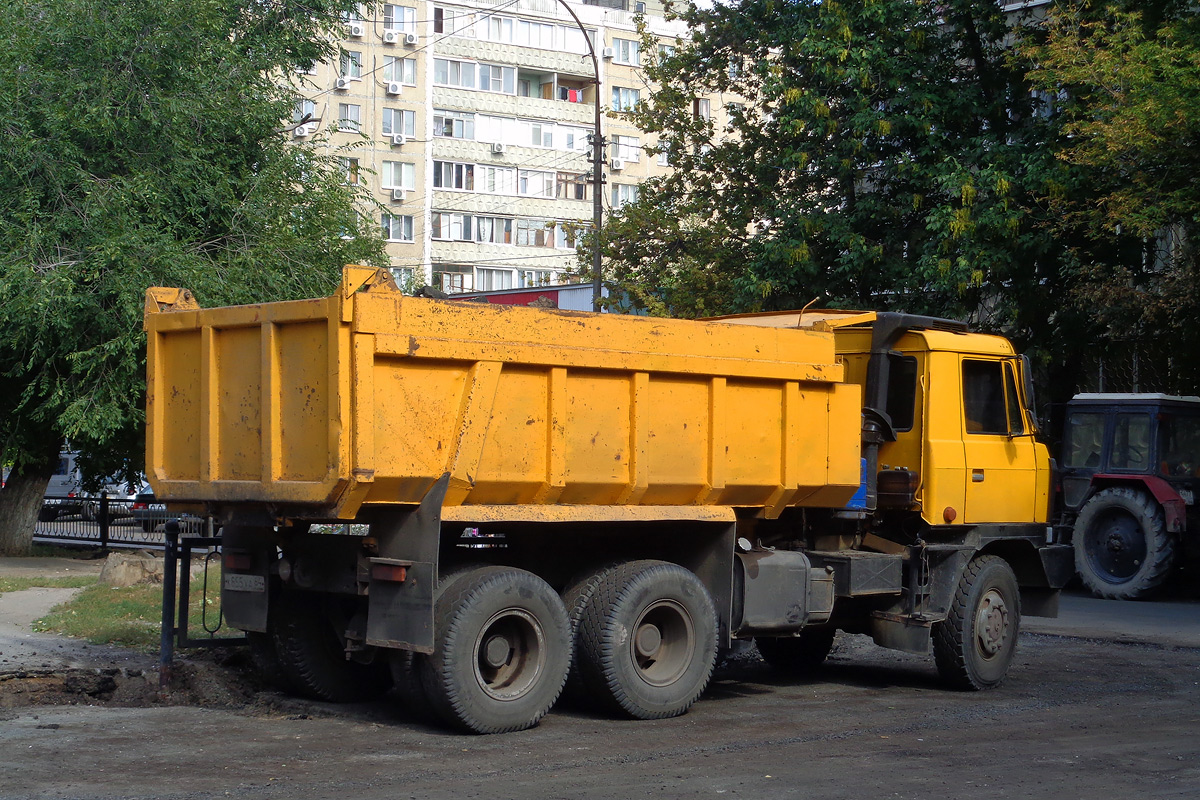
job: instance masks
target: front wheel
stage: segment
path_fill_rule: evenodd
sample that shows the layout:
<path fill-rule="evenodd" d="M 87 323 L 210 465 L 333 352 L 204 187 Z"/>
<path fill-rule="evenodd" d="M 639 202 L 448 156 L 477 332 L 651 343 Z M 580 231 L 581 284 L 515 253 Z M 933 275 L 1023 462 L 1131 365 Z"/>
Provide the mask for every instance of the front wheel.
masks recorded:
<path fill-rule="evenodd" d="M 1161 506 L 1145 493 L 1127 488 L 1114 488 L 1101 491 L 1089 499 L 1077 518 L 1073 535 L 1076 569 L 1082 581 L 1096 596 L 1109 599 L 1134 599 L 1148 594 L 1167 579 L 1175 562 L 1175 541 L 1167 531 Z"/>
<path fill-rule="evenodd" d="M 934 625 L 932 633 L 935 660 L 940 676 L 949 684 L 957 688 L 972 690 L 994 688 L 1003 682 L 1015 653 L 1020 624 L 1020 602 L 1018 584 L 1011 568 L 1002 558 L 987 555 L 974 558 L 964 570 L 945 620 Z"/>
<path fill-rule="evenodd" d="M 547 583 L 532 573 L 512 568 L 485 567 L 458 574 L 439 587 L 435 607 L 435 651 L 417 666 L 431 708 L 448 723 L 472 733 L 501 733 L 526 729 L 537 724 L 558 699 L 568 675 L 571 648 L 568 617 L 561 599 Z"/>

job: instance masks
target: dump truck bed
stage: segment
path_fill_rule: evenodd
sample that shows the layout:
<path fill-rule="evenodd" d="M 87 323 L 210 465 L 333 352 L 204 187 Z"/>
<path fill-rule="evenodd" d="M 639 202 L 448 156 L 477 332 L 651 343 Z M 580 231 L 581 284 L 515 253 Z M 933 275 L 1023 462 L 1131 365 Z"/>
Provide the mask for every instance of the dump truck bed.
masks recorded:
<path fill-rule="evenodd" d="M 761 507 L 772 517 L 790 505 L 841 507 L 859 486 L 860 389 L 845 383 L 830 332 L 544 310 L 405 297 L 382 271 L 348 267 L 339 294 L 321 299 L 200 310 L 184 290 L 150 289 L 145 322 L 148 338 L 147 472 L 157 496 L 170 503 L 200 503 L 227 517 L 266 505 L 274 516 L 303 519 L 354 519 L 366 505 L 418 503 L 443 474 L 451 476 L 444 506 L 474 506 L 482 518 L 580 516 L 605 519 L 640 513 L 693 519 L 705 508 Z"/>

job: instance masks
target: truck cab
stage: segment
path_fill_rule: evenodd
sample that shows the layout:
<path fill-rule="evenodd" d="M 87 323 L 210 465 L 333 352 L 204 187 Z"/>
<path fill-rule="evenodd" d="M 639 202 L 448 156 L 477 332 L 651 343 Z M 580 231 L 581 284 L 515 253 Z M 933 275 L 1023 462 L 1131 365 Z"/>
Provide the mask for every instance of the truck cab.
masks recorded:
<path fill-rule="evenodd" d="M 1076 395 L 1068 405 L 1061 457 L 1061 488 L 1065 536 L 1074 546 L 1077 571 L 1086 586 L 1099 596 L 1114 599 L 1131 599 L 1149 594 L 1169 577 L 1183 547 L 1189 544 L 1188 531 L 1196 529 L 1195 499 L 1200 479 L 1200 398 L 1147 393 L 1089 393 Z"/>

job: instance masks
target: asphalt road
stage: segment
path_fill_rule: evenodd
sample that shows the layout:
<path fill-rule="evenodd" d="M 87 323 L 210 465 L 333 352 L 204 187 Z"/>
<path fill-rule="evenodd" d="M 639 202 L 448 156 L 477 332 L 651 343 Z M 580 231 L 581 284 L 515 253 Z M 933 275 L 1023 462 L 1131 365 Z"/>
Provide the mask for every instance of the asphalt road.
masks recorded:
<path fill-rule="evenodd" d="M 757 798 L 1120 798 L 1196 798 L 1200 790 L 1200 603 L 1117 603 L 1071 597 L 1059 622 L 1029 622 L 1007 683 L 988 693 L 962 693 L 941 688 L 930 659 L 882 650 L 863 637 L 842 636 L 827 666 L 812 679 L 781 676 L 750 657 L 723 666 L 704 698 L 683 718 L 653 722 L 619 721 L 582 710 L 558 708 L 533 730 L 493 737 L 459 736 L 408 718 L 394 699 L 370 706 L 331 706 L 264 694 L 242 708 L 195 707 L 37 706 L 0 713 L 0 798 L 11 798 L 522 798 L 752 797 Z M 1072 635 L 1044 634 L 1055 626 Z"/>

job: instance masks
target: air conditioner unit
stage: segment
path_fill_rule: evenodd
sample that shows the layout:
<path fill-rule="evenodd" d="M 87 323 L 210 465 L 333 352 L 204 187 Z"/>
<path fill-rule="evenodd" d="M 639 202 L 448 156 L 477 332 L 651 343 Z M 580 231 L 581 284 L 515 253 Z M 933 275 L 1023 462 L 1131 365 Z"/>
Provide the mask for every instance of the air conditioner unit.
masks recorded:
<path fill-rule="evenodd" d="M 387 83 L 386 92 L 390 95 L 398 95 L 402 93 L 403 85 L 400 81 L 391 81 Z"/>
<path fill-rule="evenodd" d="M 403 146 L 407 141 L 407 137 L 402 133 L 396 133 L 391 135 L 391 144 L 394 146 Z"/>
<path fill-rule="evenodd" d="M 612 158 L 609 165 L 611 170 L 615 171 L 619 171 L 623 169 L 625 165 L 625 161 L 620 158 Z"/>
<path fill-rule="evenodd" d="M 399 32 L 392 30 L 385 30 L 383 33 L 383 42 L 386 44 L 396 44 L 400 37 Z"/>
<path fill-rule="evenodd" d="M 491 152 L 494 154 L 504 154 L 506 150 L 506 145 L 500 142 L 496 142 L 491 144 Z"/>
<path fill-rule="evenodd" d="M 610 47 L 606 47 L 602 49 L 602 59 L 613 59 L 615 54 L 614 48 Z"/>
<path fill-rule="evenodd" d="M 365 29 L 363 23 L 351 23 L 347 25 L 347 36 L 354 38 L 359 38 L 363 37 L 365 33 Z"/>
<path fill-rule="evenodd" d="M 303 138 L 313 134 L 313 128 L 311 124 L 302 124 L 294 127 L 292 133 L 295 138 Z"/>
<path fill-rule="evenodd" d="M 407 190 L 403 188 L 393 188 L 391 191 L 391 199 L 394 201 L 404 201 L 406 198 Z"/>
<path fill-rule="evenodd" d="M 418 34 L 414 33 L 405 33 L 405 44 L 410 45 L 414 45 L 418 44 L 419 39 Z"/>
<path fill-rule="evenodd" d="M 351 79 L 347 77 L 340 77 L 336 79 L 335 88 L 338 90 L 347 90 L 351 83 Z"/>

